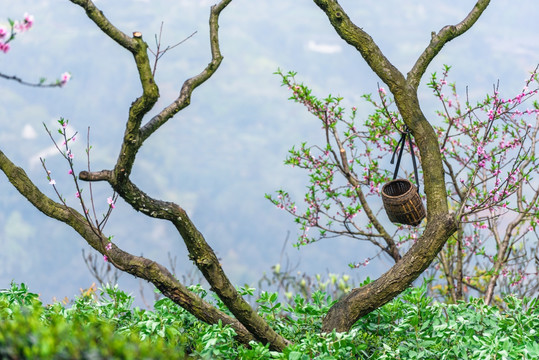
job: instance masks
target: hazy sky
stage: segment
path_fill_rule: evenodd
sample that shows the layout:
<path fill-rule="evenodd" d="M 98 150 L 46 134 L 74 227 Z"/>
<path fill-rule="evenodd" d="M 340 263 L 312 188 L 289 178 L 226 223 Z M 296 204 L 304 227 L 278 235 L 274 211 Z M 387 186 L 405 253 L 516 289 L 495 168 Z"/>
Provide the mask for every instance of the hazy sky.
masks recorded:
<path fill-rule="evenodd" d="M 220 40 L 224 60 L 216 75 L 194 93 L 192 103 L 143 147 L 136 162 L 133 178 L 149 195 L 178 202 L 185 207 L 216 252 L 234 282 L 253 282 L 280 260 L 284 240 L 289 236 L 286 252 L 294 264 L 300 260 L 299 271 L 348 273 L 347 263 L 362 261 L 374 252 L 366 245 L 348 240 L 329 240 L 297 250 L 291 248 L 298 231 L 290 217 L 274 208 L 263 196 L 283 187 L 301 201 L 306 175 L 282 164 L 289 148 L 306 140 L 320 140 L 320 126 L 298 105 L 286 100 L 290 96 L 273 73 L 278 68 L 297 71 L 299 80 L 308 83 L 318 95 L 339 94 L 345 97 L 345 106 L 357 105 L 367 116 L 369 109 L 359 96 L 375 91 L 378 81 L 355 50 L 339 39 L 321 11 L 311 1 L 235 0 L 221 15 Z M 83 134 L 91 127 L 94 169 L 110 168 L 116 159 L 128 106 L 141 93 L 131 55 L 103 35 L 86 17 L 83 10 L 65 0 L 36 1 L 24 0 L 5 2 L 0 24 L 7 24 L 7 16 L 18 20 L 26 12 L 35 15 L 35 27 L 17 38 L 8 54 L 0 54 L 0 72 L 36 81 L 41 75 L 53 80 L 68 70 L 73 79 L 64 89 L 31 89 L 3 79 L 0 83 L 0 148 L 23 168 L 44 191 L 53 196 L 37 160 L 44 155 L 58 174 L 66 167 L 54 153 L 40 123 L 51 125 L 60 117 L 70 118 L 72 129 Z M 89 247 L 74 232 L 62 224 L 44 217 L 23 200 L 0 174 L 0 289 L 11 281 L 26 282 L 46 300 L 72 296 L 93 282 L 81 258 L 81 249 Z M 535 0 L 509 1 L 494 1 L 470 32 L 448 44 L 427 71 L 440 71 L 443 64 L 453 65 L 452 78 L 462 90 L 468 86 L 471 97 L 486 94 L 499 79 L 502 91 L 516 91 L 539 61 L 538 23 L 539 3 Z M 160 60 L 156 78 L 162 93 L 157 110 L 177 97 L 182 81 L 200 71 L 209 61 L 207 18 L 212 1 L 104 1 L 96 2 L 113 23 L 128 34 L 140 30 L 150 45 L 163 20 L 163 45 L 175 44 L 197 31 L 195 35 Z M 406 73 L 429 41 L 431 32 L 461 20 L 473 5 L 473 1 L 346 1 L 340 2 L 357 24 L 369 32 L 390 60 Z M 120 201 L 107 229 L 121 247 L 168 264 L 167 251 L 178 256 L 178 275 L 191 269 L 183 243 L 168 223 L 144 218 Z M 380 273 L 390 262 L 385 258 L 366 269 L 350 272 L 359 278 Z M 436 103 L 425 85 L 420 92 L 423 110 L 430 117 Z M 138 283 L 125 274 L 120 283 L 131 291 L 137 291 Z M 95 190 L 104 205 L 110 190 L 103 184 Z M 74 193 L 70 184 L 61 183 L 64 196 Z M 80 169 L 85 168 L 82 142 L 79 146 Z"/>

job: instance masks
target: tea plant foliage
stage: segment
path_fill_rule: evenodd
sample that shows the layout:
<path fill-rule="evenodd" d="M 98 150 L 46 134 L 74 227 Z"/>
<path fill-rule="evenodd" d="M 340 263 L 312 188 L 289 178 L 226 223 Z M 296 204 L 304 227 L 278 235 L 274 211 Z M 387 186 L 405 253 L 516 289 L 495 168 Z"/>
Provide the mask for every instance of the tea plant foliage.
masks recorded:
<path fill-rule="evenodd" d="M 58 132 L 63 138 L 63 144 L 53 143 L 68 165 L 66 171 L 73 179 L 78 210 L 68 205 L 55 178 L 58 169 L 50 169 L 45 159 L 41 159 L 44 176 L 59 200 L 46 196 L 22 169 L 0 149 L 0 168 L 14 188 L 29 202 L 44 214 L 71 227 L 113 267 L 153 284 L 167 299 L 157 303 L 154 312 L 131 308 L 132 298 L 112 288 L 104 288 L 97 300 L 89 296 L 81 297 L 68 309 L 58 304 L 43 308 L 23 287 L 13 286 L 2 295 L 3 326 L 13 326 L 1 332 L 2 350 L 9 357 L 37 357 L 54 352 L 63 356 L 81 357 L 77 350 L 61 340 L 82 328 L 80 348 L 103 357 L 115 357 L 115 345 L 127 337 L 141 339 L 138 357 L 151 357 L 151 350 L 162 348 L 164 354 L 171 345 L 176 356 L 185 353 L 200 357 L 323 359 L 351 357 L 424 358 L 435 356 L 477 356 L 476 351 L 491 351 L 502 356 L 533 351 L 536 341 L 534 333 L 526 332 L 526 343 L 512 340 L 518 332 L 481 323 L 474 336 L 448 343 L 435 354 L 428 345 L 439 344 L 440 339 L 427 334 L 435 325 L 440 332 L 458 330 L 462 320 L 447 308 L 446 323 L 428 318 L 440 305 L 430 304 L 419 290 L 409 290 L 410 286 L 433 262 L 449 239 L 457 235 L 457 245 L 467 238 L 459 232 L 460 221 L 475 221 L 472 211 L 487 210 L 491 200 L 516 192 L 512 182 L 501 182 L 494 193 L 487 189 L 475 194 L 460 187 L 458 179 L 447 184 L 447 164 L 452 148 L 441 148 L 440 136 L 453 140 L 453 131 L 459 131 L 466 121 L 475 119 L 471 114 L 464 120 L 447 111 L 442 117 L 448 124 L 446 134 L 422 111 L 417 90 L 429 65 L 446 44 L 468 31 L 479 19 L 489 4 L 489 0 L 478 0 L 461 21 L 432 33 L 431 38 L 411 69 L 399 70 L 385 56 L 372 37 L 351 19 L 336 0 L 313 0 L 338 35 L 357 50 L 369 67 L 387 87 L 398 114 L 398 121 L 414 138 L 423 171 L 423 186 L 427 210 L 425 226 L 402 255 L 398 251 L 402 228 L 389 233 L 377 218 L 364 194 L 371 186 L 356 174 L 365 164 L 349 162 L 345 141 L 359 134 L 354 128 L 347 129 L 351 137 L 340 138 L 335 125 L 343 113 L 338 98 L 330 97 L 324 102 L 309 101 L 308 89 L 295 84 L 296 96 L 325 121 L 326 135 L 336 140 L 326 150 L 337 164 L 331 171 L 339 171 L 351 185 L 346 194 L 353 203 L 343 209 L 347 220 L 361 210 L 368 219 L 368 231 L 361 231 L 361 237 L 380 239 L 395 261 L 394 265 L 376 280 L 350 290 L 335 300 L 320 292 L 313 293 L 309 300 L 297 295 L 289 305 L 281 304 L 277 294 L 262 292 L 255 306 L 246 299 L 253 291 L 234 286 L 222 266 L 216 253 L 181 204 L 152 197 L 131 177 L 138 154 L 148 139 L 157 135 L 159 129 L 190 104 L 194 91 L 214 76 L 223 60 L 219 40 L 219 17 L 233 0 L 221 0 L 209 9 L 209 61 L 204 68 L 184 81 L 176 97 L 168 104 L 159 103 L 160 89 L 155 74 L 156 64 L 162 54 L 159 50 L 150 56 L 147 35 L 137 31 L 127 34 L 113 24 L 92 0 L 69 0 L 110 40 L 132 57 L 140 86 L 138 95 L 124 113 L 125 130 L 117 145 L 120 150 L 113 166 L 97 171 L 90 167 L 90 144 L 86 147 L 85 171 L 77 170 L 77 159 L 70 146 L 79 136 L 68 132 L 68 119 L 60 118 Z M 188 287 L 163 265 L 125 250 L 104 229 L 118 197 L 142 215 L 169 222 L 186 246 L 191 260 L 205 278 L 217 300 L 198 288 Z M 487 293 L 492 295 L 496 280 L 506 268 L 499 262 L 516 243 L 504 239 L 487 275 Z M 455 184 L 466 200 L 479 196 L 478 207 L 454 212 L 450 205 L 455 193 L 447 189 Z M 482 156 L 469 163 L 484 168 L 499 153 L 473 143 L 471 152 Z M 485 106 L 495 104 L 492 117 L 500 110 L 506 116 L 514 106 L 496 97 Z M 93 199 L 92 186 L 100 182 L 113 193 L 106 199 Z M 535 225 L 534 208 L 526 200 L 523 220 Z M 458 291 L 452 291 L 455 302 L 462 298 L 463 278 L 462 271 L 455 282 Z M 472 302 L 459 308 L 477 313 L 482 304 Z M 389 303 L 399 315 L 392 317 L 379 307 Z M 535 153 L 528 157 L 517 156 L 517 165 L 530 161 L 535 164 Z M 301 147 L 296 155 L 311 159 L 307 147 Z M 511 173 L 518 180 L 528 180 L 527 173 Z M 57 86 L 65 86 L 71 74 L 64 74 Z M 431 86 L 441 95 L 445 89 L 438 86 L 437 77 Z M 375 124 L 394 119 L 389 112 L 385 119 L 373 118 Z M 448 279 L 455 275 L 450 265 L 443 273 Z M 470 179 L 480 179 L 480 173 L 472 170 Z M 24 23 L 28 28 L 34 19 L 27 16 Z M 465 285 L 480 288 L 477 281 L 470 281 Z M 51 331 L 40 331 L 40 323 L 50 327 Z M 98 214 L 100 205 L 107 209 L 101 218 Z M 393 298 L 406 291 L 406 295 L 392 303 Z M 451 257 L 447 265 L 464 259 Z M 28 322 L 25 326 L 15 326 L 17 321 Z M 373 185 L 384 177 L 373 177 Z M 185 169 L 197 176 L 197 169 Z M 337 197 L 326 188 L 332 200 Z M 498 340 L 481 342 L 493 336 Z M 307 200 L 316 203 L 316 195 Z M 376 326 L 386 326 L 383 333 Z M 499 316 L 492 310 L 491 317 Z M 36 329 L 28 334 L 25 329 Z"/>
<path fill-rule="evenodd" d="M 257 299 L 259 315 L 293 342 L 281 352 L 273 351 L 257 342 L 251 342 L 248 347 L 235 339 L 236 332 L 229 326 L 221 323 L 210 325 L 202 322 L 167 298 L 163 298 L 155 302 L 153 311 L 132 307 L 133 298 L 113 285 L 87 291 L 67 305 L 60 303 L 44 306 L 25 285 L 12 283 L 10 288 L 0 292 L 0 358 L 19 359 L 51 358 L 64 359 L 105 359 L 109 358 L 142 359 L 292 359 L 296 360 L 323 359 L 532 359 L 539 357 L 539 299 L 519 299 L 510 295 L 503 300 L 507 310 L 487 305 L 480 299 L 454 304 L 439 303 L 426 296 L 426 285 L 409 289 L 397 298 L 363 318 L 348 332 L 320 333 L 323 318 L 335 300 L 322 292 L 315 292 L 310 300 L 298 295 L 289 303 L 281 303 L 275 293 L 264 293 Z M 197 285 L 191 289 L 205 297 L 204 290 Z"/>

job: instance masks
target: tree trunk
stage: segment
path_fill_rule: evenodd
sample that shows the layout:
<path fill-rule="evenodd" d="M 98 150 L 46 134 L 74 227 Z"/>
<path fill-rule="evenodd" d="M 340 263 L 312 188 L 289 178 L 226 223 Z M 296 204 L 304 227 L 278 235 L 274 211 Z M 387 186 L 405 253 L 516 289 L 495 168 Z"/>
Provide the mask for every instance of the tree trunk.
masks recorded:
<path fill-rule="evenodd" d="M 329 332 L 334 329 L 340 332 L 348 331 L 358 319 L 390 301 L 404 290 L 427 268 L 446 242 L 447 238 L 456 230 L 456 224 L 452 215 L 447 214 L 439 216 L 430 221 L 428 226 L 424 233 L 398 263 L 394 265 L 391 269 L 375 281 L 362 287 L 354 289 L 347 295 L 340 300 L 331 308 L 323 322 L 322 331 Z"/>

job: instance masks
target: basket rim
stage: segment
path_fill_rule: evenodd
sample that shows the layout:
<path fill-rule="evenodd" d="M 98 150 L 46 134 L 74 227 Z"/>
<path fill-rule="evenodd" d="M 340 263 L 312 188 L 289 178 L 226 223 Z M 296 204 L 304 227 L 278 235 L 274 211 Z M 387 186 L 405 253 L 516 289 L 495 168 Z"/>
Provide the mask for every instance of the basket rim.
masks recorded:
<path fill-rule="evenodd" d="M 399 198 L 409 194 L 409 193 L 415 189 L 416 189 L 417 192 L 417 186 L 407 179 L 402 178 L 396 179 L 395 179 L 383 185 L 382 190 L 382 196 L 388 198 Z M 410 184 L 410 188 L 405 193 L 398 195 L 390 195 L 385 193 L 387 192 L 384 191 L 386 187 L 395 182 L 405 182 Z"/>

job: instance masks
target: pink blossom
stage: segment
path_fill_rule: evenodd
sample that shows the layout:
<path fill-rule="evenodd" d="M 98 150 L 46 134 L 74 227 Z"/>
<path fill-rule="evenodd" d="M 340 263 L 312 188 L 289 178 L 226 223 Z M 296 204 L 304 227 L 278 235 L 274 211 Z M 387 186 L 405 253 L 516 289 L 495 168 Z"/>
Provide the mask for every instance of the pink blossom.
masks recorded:
<path fill-rule="evenodd" d="M 3 53 L 7 53 L 9 51 L 10 47 L 10 45 L 9 44 L 0 42 L 0 51 L 5 52 Z"/>
<path fill-rule="evenodd" d="M 67 83 L 70 79 L 71 78 L 71 74 L 67 72 L 65 72 L 61 75 L 61 79 L 60 82 L 61 86 L 63 86 L 67 84 Z"/>
<path fill-rule="evenodd" d="M 104 255 L 103 258 L 105 262 L 108 262 L 108 256 L 106 255 Z"/>
<path fill-rule="evenodd" d="M 56 183 L 54 179 L 51 179 L 49 182 L 50 185 L 55 185 Z"/>
<path fill-rule="evenodd" d="M 484 149 L 480 144 L 477 148 L 477 151 L 478 155 L 483 155 L 485 153 Z"/>
<path fill-rule="evenodd" d="M 380 87 L 379 90 L 380 93 L 384 95 L 386 95 L 386 92 L 384 88 L 382 87 Z"/>
<path fill-rule="evenodd" d="M 70 169 L 68 172 L 68 174 L 72 175 L 73 174 L 73 170 Z"/>
<path fill-rule="evenodd" d="M 108 203 L 111 208 L 114 209 L 115 207 L 114 201 L 113 201 L 112 197 L 108 197 L 107 200 Z"/>
<path fill-rule="evenodd" d="M 27 27 L 28 28 L 29 28 L 33 25 L 34 21 L 34 16 L 27 13 L 25 13 L 24 16 L 24 21 Z"/>
<path fill-rule="evenodd" d="M 370 192 L 371 194 L 378 193 L 379 193 L 379 185 L 376 185 L 375 187 L 375 183 L 371 181 L 370 184 Z"/>
<path fill-rule="evenodd" d="M 77 191 L 75 195 L 77 198 L 80 198 L 80 193 Z"/>
<path fill-rule="evenodd" d="M 106 250 L 111 250 L 112 246 L 112 244 L 110 241 L 105 247 Z"/>
<path fill-rule="evenodd" d="M 24 28 L 19 21 L 15 21 L 13 24 L 13 33 L 19 33 L 24 31 Z"/>
<path fill-rule="evenodd" d="M 34 16 L 27 13 L 24 14 L 24 19 L 22 22 L 16 21 L 13 26 L 14 27 L 14 31 L 20 33 L 29 30 L 32 26 L 34 22 Z"/>
<path fill-rule="evenodd" d="M 7 31 L 2 27 L 0 27 L 0 39 L 4 38 L 7 34 Z"/>
<path fill-rule="evenodd" d="M 487 224 L 483 223 L 474 222 L 473 225 L 476 228 L 482 229 L 486 229 L 488 227 Z"/>

